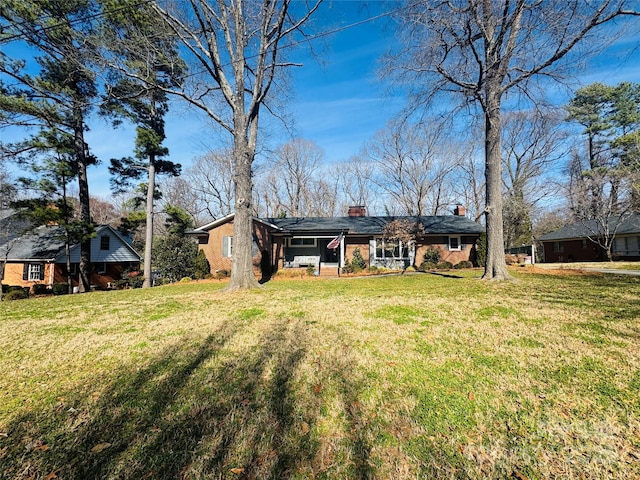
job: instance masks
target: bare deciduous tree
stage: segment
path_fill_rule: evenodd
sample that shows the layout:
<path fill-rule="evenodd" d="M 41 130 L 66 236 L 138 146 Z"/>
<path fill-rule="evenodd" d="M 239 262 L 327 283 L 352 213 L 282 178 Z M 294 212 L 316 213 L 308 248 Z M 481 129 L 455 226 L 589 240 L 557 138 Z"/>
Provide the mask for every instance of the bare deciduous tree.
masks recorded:
<path fill-rule="evenodd" d="M 504 115 L 502 138 L 503 184 L 505 191 L 504 223 L 505 227 L 505 244 L 506 248 L 530 244 L 532 240 L 532 210 L 542 199 L 547 198 L 556 191 L 555 182 L 550 181 L 551 176 L 558 173 L 549 170 L 554 164 L 558 164 L 564 153 L 563 140 L 565 136 L 560 128 L 563 119 L 558 111 L 537 110 L 510 112 Z"/>
<path fill-rule="evenodd" d="M 283 60 L 281 48 L 284 40 L 297 34 L 319 5 L 318 1 L 306 8 L 298 4 L 293 10 L 291 0 L 235 1 L 215 0 L 188 0 L 177 4 L 153 5 L 159 16 L 163 17 L 179 39 L 191 68 L 191 75 L 181 88 L 167 89 L 201 110 L 212 120 L 230 134 L 233 140 L 234 166 L 234 256 L 229 289 L 246 289 L 260 286 L 253 272 L 252 249 L 252 218 L 254 213 L 252 183 L 252 168 L 256 152 L 260 114 L 273 88 L 276 76 L 282 68 L 294 65 Z"/>
<path fill-rule="evenodd" d="M 596 28 L 619 16 L 639 13 L 628 8 L 631 2 L 623 0 L 603 0 L 596 2 L 585 2 L 581 0 L 528 2 L 524 0 L 450 0 L 441 2 L 421 1 L 404 10 L 400 17 L 403 49 L 390 63 L 390 68 L 414 88 L 414 107 L 431 103 L 438 94 L 458 94 L 464 104 L 479 107 L 484 119 L 486 198 L 485 210 L 487 234 L 487 258 L 483 278 L 497 280 L 511 278 L 506 268 L 503 246 L 503 217 L 501 155 L 502 105 L 507 93 L 520 91 L 527 95 L 533 94 L 532 80 L 538 76 L 554 77 L 569 58 L 568 54 L 584 39 L 595 40 L 591 34 Z"/>
<path fill-rule="evenodd" d="M 349 206 L 361 205 L 366 206 L 369 211 L 373 212 L 377 210 L 377 197 L 374 186 L 370 180 L 373 176 L 374 168 L 374 163 L 366 159 L 359 156 L 353 156 L 348 160 L 337 165 L 335 170 L 341 190 L 341 197 L 340 202 L 337 208 L 339 212 L 347 212 Z"/>
<path fill-rule="evenodd" d="M 269 203 L 278 213 L 293 217 L 308 216 L 317 216 L 319 212 L 317 197 L 313 194 L 320 189 L 327 190 L 328 185 L 321 184 L 322 177 L 320 171 L 324 157 L 323 151 L 314 142 L 302 139 L 294 139 L 278 148 L 273 158 L 267 161 L 267 168 L 262 185 L 264 190 L 263 195 L 271 199 Z"/>
<path fill-rule="evenodd" d="M 371 180 L 391 201 L 386 208 L 390 214 L 411 215 L 437 215 L 452 203 L 451 186 L 447 181 L 456 164 L 457 156 L 444 148 L 446 140 L 442 129 L 398 122 L 379 132 L 373 141 L 365 147 L 364 153 L 373 163 Z"/>
<path fill-rule="evenodd" d="M 217 151 L 211 151 L 195 160 L 193 164 L 186 172 L 189 186 L 198 200 L 199 205 L 198 212 L 206 212 L 210 218 L 216 219 L 231 214 L 234 209 L 234 187 L 233 183 L 234 167 L 234 158 L 233 151 L 229 149 Z"/>

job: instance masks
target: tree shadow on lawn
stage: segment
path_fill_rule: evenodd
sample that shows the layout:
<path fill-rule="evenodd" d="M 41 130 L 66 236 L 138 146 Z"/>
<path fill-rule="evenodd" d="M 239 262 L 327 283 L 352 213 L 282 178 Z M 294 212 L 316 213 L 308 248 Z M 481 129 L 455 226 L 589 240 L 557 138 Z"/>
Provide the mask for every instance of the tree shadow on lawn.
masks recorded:
<path fill-rule="evenodd" d="M 103 389 L 98 385 L 88 385 L 59 399 L 59 403 L 38 411 L 22 413 L 14 418 L 8 428 L 8 436 L 0 441 L 0 478 L 124 478 L 287 478 L 317 471 L 318 440 L 311 430 L 319 415 L 322 399 L 312 394 L 298 371 L 306 355 L 309 343 L 305 322 L 282 319 L 272 323 L 253 345 L 243 345 L 240 352 L 230 349 L 242 326 L 240 321 L 230 321 L 203 341 L 188 339 L 166 350 L 138 372 L 126 368 L 114 373 L 112 383 Z M 364 440 L 365 432 L 351 439 L 356 478 L 368 478 L 370 446 Z M 348 360 L 341 359 L 344 369 L 339 394 L 344 405 L 357 404 L 358 386 L 350 381 Z M 358 431 L 366 423 L 355 410 L 349 409 L 346 416 L 349 430 Z"/>

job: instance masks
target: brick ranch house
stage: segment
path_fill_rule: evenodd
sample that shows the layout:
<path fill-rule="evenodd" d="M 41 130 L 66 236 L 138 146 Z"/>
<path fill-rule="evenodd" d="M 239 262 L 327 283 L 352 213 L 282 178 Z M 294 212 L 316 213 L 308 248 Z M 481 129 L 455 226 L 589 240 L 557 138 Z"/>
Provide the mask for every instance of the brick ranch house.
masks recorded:
<path fill-rule="evenodd" d="M 556 231 L 541 236 L 538 240 L 543 246 L 545 263 L 571 262 L 607 261 L 606 251 L 591 239 L 598 230 L 595 220 L 586 222 L 577 222 L 566 226 Z M 616 218 L 611 219 L 609 230 L 615 233 L 612 249 L 613 260 L 640 261 L 640 214 L 633 214 L 621 221 Z"/>
<path fill-rule="evenodd" d="M 56 283 L 67 283 L 66 259 L 63 229 L 58 226 L 50 225 L 37 227 L 22 234 L 18 231 L 11 232 L 6 229 L 0 237 L 0 261 L 6 261 L 4 275 L 0 280 L 5 285 L 31 287 L 36 284 L 43 284 L 50 286 Z M 108 225 L 101 225 L 96 228 L 96 235 L 91 241 L 91 254 L 90 281 L 93 288 L 104 289 L 112 287 L 117 280 L 121 279 L 122 272 L 126 270 L 139 270 L 141 258 L 125 238 L 114 228 Z M 70 251 L 72 283 L 75 287 L 79 284 L 78 266 L 80 259 L 80 248 L 78 244 L 72 246 Z"/>
<path fill-rule="evenodd" d="M 475 243 L 485 228 L 465 217 L 464 207 L 457 207 L 454 215 L 399 217 L 367 216 L 365 207 L 350 207 L 348 216 L 342 217 L 266 218 L 253 218 L 253 263 L 256 274 L 265 278 L 282 269 L 305 269 L 312 264 L 320 275 L 337 275 L 347 260 L 351 261 L 355 249 L 359 249 L 367 265 L 397 269 L 406 267 L 413 263 L 420 264 L 426 251 L 430 249 L 440 250 L 441 258 L 454 264 L 474 259 Z M 233 243 L 233 213 L 189 232 L 198 238 L 199 248 L 203 250 L 209 262 L 212 273 L 223 270 L 230 271 L 232 267 Z M 400 242 L 385 240 L 382 236 L 385 225 L 396 218 L 422 223 L 425 232 L 419 236 L 413 251 Z M 336 248 L 328 248 L 329 243 L 338 239 Z"/>

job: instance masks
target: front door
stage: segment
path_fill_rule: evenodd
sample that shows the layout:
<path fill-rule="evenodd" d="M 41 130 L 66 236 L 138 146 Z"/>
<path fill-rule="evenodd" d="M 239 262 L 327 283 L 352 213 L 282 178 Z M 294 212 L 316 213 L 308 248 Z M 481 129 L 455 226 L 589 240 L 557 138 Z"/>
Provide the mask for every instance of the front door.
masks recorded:
<path fill-rule="evenodd" d="M 319 238 L 318 241 L 318 245 L 320 249 L 320 257 L 322 263 L 331 263 L 338 264 L 340 256 L 340 247 L 333 249 L 328 249 L 327 246 L 332 239 L 326 238 Z"/>

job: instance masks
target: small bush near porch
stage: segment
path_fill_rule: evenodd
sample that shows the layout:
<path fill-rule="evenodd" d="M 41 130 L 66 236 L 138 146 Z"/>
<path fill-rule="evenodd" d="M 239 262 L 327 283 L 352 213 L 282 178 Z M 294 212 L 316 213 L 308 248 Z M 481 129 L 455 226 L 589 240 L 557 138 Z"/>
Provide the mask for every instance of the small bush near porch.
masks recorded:
<path fill-rule="evenodd" d="M 1 304 L 0 330 L 0 478 L 221 478 L 305 479 L 310 478 L 447 478 L 640 478 L 640 280 L 631 277 L 540 274 L 514 268 L 518 282 L 496 284 L 478 281 L 479 271 L 330 280 L 305 279 L 270 282 L 258 291 L 226 293 L 219 282 L 179 284 L 148 289 L 43 297 Z"/>

